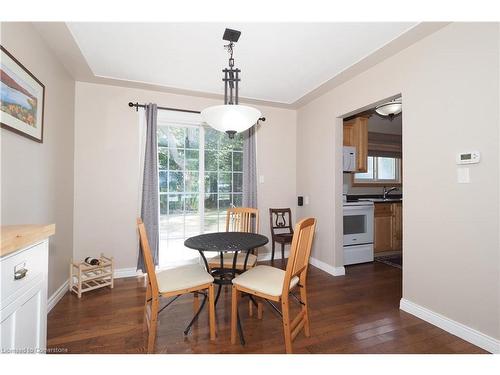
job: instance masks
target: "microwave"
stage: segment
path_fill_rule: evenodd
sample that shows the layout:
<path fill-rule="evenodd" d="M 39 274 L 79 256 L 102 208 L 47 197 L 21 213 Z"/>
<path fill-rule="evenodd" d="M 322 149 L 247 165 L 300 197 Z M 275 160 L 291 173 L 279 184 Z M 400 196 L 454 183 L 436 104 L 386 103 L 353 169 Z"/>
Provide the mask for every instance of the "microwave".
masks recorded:
<path fill-rule="evenodd" d="M 356 148 L 352 146 L 344 146 L 343 149 L 343 171 L 346 172 L 352 172 L 356 171 Z"/>

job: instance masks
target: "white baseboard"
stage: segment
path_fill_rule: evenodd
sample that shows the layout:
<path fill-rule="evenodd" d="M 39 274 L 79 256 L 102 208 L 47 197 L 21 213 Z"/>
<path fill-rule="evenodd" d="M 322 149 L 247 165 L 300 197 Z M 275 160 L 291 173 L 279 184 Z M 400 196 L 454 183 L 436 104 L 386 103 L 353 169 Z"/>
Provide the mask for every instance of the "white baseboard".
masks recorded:
<path fill-rule="evenodd" d="M 463 324 L 450 319 L 444 316 L 403 298 L 400 301 L 400 309 L 434 325 L 479 347 L 491 353 L 500 354 L 500 341 L 483 333 L 473 329 Z"/>
<path fill-rule="evenodd" d="M 270 252 L 262 252 L 258 257 L 258 261 L 270 261 L 272 253 Z M 281 249 L 276 249 L 274 258 L 275 260 L 283 258 L 281 256 Z M 289 256 L 289 251 L 287 250 L 285 250 L 285 258 L 288 258 Z"/>
<path fill-rule="evenodd" d="M 47 305 L 47 314 L 51 311 L 61 299 L 69 289 L 69 278 L 48 298 Z M 143 272 L 138 271 L 134 268 L 124 268 L 120 269 L 115 269 L 114 274 L 114 278 L 121 278 L 128 277 L 141 276 Z"/>
<path fill-rule="evenodd" d="M 341 276 L 345 275 L 345 267 L 334 267 L 316 259 L 311 257 L 310 260 L 310 264 L 334 276 Z M 127 268 L 115 269 L 114 274 L 114 278 L 120 278 L 141 276 L 144 274 L 140 271 L 137 271 L 135 267 Z M 259 256 L 259 261 L 267 261 L 271 260 L 271 253 L 265 253 Z M 275 253 L 275 260 L 281 260 L 281 251 Z M 285 258 L 288 258 L 289 252 L 285 250 Z"/>
<path fill-rule="evenodd" d="M 335 267 L 311 257 L 309 263 L 314 266 L 334 276 L 341 276 L 345 275 L 345 267 Z M 269 252 L 262 255 L 264 256 L 259 256 L 259 261 L 267 261 L 271 260 L 271 253 Z M 281 251 L 275 251 L 275 259 L 281 259 Z M 289 255 L 289 251 L 285 251 L 285 258 L 288 258 Z"/>
<path fill-rule="evenodd" d="M 334 276 L 344 276 L 345 274 L 345 267 L 343 266 L 339 267 L 335 267 L 330 265 L 315 258 L 311 257 L 310 258 L 309 263 L 314 266 Z"/>
<path fill-rule="evenodd" d="M 142 276 L 142 272 L 135 269 L 137 268 L 134 267 L 130 267 L 132 268 L 127 268 L 115 269 L 114 272 L 114 278 L 122 278 L 129 277 Z"/>
<path fill-rule="evenodd" d="M 68 279 L 48 298 L 47 307 L 47 313 L 49 313 L 61 299 L 69 289 L 69 279 Z"/>

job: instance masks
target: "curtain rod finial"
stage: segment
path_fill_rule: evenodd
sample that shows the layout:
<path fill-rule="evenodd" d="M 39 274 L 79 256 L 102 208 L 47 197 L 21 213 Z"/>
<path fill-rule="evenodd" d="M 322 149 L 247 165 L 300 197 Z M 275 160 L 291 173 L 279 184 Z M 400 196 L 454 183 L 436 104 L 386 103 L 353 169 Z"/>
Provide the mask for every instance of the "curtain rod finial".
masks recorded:
<path fill-rule="evenodd" d="M 134 104 L 133 102 L 129 102 L 128 105 L 130 107 L 134 107 L 135 105 L 136 109 L 136 113 L 138 110 L 138 108 L 139 106 L 137 102 Z"/>

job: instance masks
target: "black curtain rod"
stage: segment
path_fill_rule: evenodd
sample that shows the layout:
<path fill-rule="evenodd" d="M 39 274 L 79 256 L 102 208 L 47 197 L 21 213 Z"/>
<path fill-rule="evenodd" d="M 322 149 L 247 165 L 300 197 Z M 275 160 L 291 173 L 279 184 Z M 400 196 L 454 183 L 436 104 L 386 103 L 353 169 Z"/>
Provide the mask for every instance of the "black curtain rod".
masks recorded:
<path fill-rule="evenodd" d="M 190 113 L 194 113 L 198 114 L 202 113 L 200 111 L 188 110 L 175 108 L 163 107 L 158 106 L 157 108 L 161 110 L 167 110 L 181 112 Z M 139 107 L 141 108 L 145 108 L 145 106 L 146 105 L 137 103 L 129 102 L 128 105 L 130 107 L 135 107 L 137 112 Z M 259 121 L 266 121 L 266 119 L 265 117 L 261 117 L 260 119 L 259 117 Z"/>
<path fill-rule="evenodd" d="M 189 110 L 173 108 L 166 107 L 162 107 L 158 106 L 157 108 L 161 110 L 166 110 L 182 112 L 189 113 L 195 113 L 200 114 L 201 112 L 199 111 Z M 145 108 L 145 105 L 131 102 L 129 102 L 128 105 L 130 107 L 135 107 L 137 112 L 139 107 L 141 108 Z"/>

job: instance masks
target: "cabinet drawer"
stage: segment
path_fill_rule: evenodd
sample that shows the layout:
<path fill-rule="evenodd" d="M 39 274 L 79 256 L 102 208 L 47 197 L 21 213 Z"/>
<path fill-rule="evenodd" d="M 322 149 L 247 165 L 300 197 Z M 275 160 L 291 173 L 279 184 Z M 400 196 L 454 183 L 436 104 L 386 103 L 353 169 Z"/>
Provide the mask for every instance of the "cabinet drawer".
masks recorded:
<path fill-rule="evenodd" d="M 377 216 L 391 216 L 392 214 L 392 210 L 391 203 L 375 203 L 374 208 L 374 215 Z"/>
<path fill-rule="evenodd" d="M 1 308 L 5 307 L 13 301 L 36 281 L 44 277 L 47 272 L 48 264 L 48 241 L 46 240 L 10 255 L 8 255 L 0 259 L 1 275 Z M 16 270 L 17 274 L 18 279 L 16 279 Z M 22 269 L 26 270 L 25 274 Z"/>

